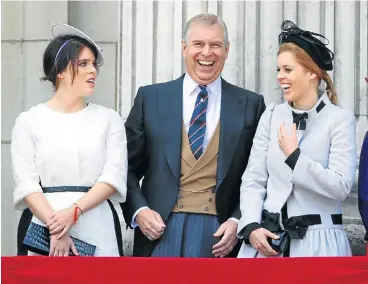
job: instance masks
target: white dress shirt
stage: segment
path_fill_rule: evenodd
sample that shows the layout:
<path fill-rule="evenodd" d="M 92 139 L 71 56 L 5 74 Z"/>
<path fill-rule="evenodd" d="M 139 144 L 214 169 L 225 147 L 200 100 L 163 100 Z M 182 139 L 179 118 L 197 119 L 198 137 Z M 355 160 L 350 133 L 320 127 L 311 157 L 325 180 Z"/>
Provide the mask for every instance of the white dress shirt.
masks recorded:
<path fill-rule="evenodd" d="M 206 132 L 204 137 L 203 146 L 203 152 L 205 151 L 212 136 L 218 124 L 220 116 L 221 108 L 221 77 L 218 77 L 215 81 L 206 86 L 206 89 L 208 93 L 208 103 L 206 113 Z M 185 127 L 187 132 L 189 132 L 189 128 L 197 97 L 201 90 L 200 89 L 198 84 L 186 73 L 183 80 L 183 119 Z M 135 218 L 140 211 L 149 207 L 142 207 L 137 210 L 133 216 L 132 226 L 133 228 L 137 226 Z M 238 221 L 234 218 L 230 218 L 231 220 Z"/>
<path fill-rule="evenodd" d="M 205 151 L 210 140 L 217 126 L 220 117 L 221 103 L 221 79 L 219 76 L 215 81 L 207 85 L 206 89 L 208 93 L 208 104 L 206 114 L 206 132 L 204 137 L 203 146 L 203 152 Z M 183 81 L 183 119 L 185 127 L 187 132 L 189 132 L 189 128 L 197 97 L 201 90 L 196 82 L 187 74 L 186 74 Z"/>

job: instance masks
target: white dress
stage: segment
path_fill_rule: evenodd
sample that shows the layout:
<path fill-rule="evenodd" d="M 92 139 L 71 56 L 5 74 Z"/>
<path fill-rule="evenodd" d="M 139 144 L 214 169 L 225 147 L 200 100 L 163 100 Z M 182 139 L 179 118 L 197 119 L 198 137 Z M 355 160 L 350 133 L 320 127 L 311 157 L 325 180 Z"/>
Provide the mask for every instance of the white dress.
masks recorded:
<path fill-rule="evenodd" d="M 43 187 L 70 186 L 86 186 L 91 187 L 98 182 L 104 182 L 114 187 L 116 191 L 109 199 L 119 202 L 125 202 L 126 196 L 127 162 L 127 145 L 125 129 L 122 118 L 115 111 L 92 103 L 77 113 L 63 113 L 52 110 L 45 104 L 40 104 L 19 115 L 13 128 L 12 137 L 11 153 L 15 183 L 14 196 L 15 209 L 23 210 L 27 207 L 23 200 L 27 196 L 36 192 L 42 192 L 41 183 Z M 70 235 L 97 246 L 95 256 L 119 256 L 119 253 L 112 212 L 106 200 L 96 207 L 82 214 L 77 223 L 69 230 Z M 46 198 L 54 210 L 59 210 L 69 207 L 87 193 L 77 192 L 61 192 L 57 193 L 45 193 Z M 33 216 L 32 222 L 44 225 L 37 217 Z"/>

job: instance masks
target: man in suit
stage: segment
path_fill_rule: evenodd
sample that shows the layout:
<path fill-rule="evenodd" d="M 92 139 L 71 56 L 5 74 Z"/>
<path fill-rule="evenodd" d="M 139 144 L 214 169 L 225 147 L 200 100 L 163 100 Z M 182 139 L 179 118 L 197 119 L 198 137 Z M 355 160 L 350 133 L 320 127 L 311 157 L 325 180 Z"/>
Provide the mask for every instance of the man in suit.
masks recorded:
<path fill-rule="evenodd" d="M 176 80 L 139 88 L 133 107 L 125 124 L 127 133 L 129 165 L 127 201 L 122 206 L 126 221 L 135 231 L 133 256 L 214 257 L 236 256 L 240 246 L 236 234 L 238 221 L 240 217 L 239 202 L 241 177 L 246 167 L 258 121 L 265 108 L 264 100 L 262 96 L 230 84 L 220 77 L 230 47 L 225 23 L 217 15 L 201 14 L 192 18 L 185 27 L 182 49 L 186 69 L 186 73 Z"/>

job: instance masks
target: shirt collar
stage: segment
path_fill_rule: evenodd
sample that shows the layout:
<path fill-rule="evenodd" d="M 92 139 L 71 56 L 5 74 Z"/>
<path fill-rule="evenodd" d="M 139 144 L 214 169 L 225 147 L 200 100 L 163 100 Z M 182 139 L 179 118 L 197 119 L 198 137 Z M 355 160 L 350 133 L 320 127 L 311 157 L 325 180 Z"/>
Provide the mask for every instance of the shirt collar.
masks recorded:
<path fill-rule="evenodd" d="M 200 91 L 200 89 L 197 83 L 192 79 L 188 73 L 186 73 L 184 77 L 183 84 L 183 93 L 188 96 L 192 94 L 198 95 Z M 216 95 L 221 93 L 221 77 L 219 76 L 216 80 L 211 83 L 207 85 L 207 90 L 209 90 L 211 95 Z"/>
<path fill-rule="evenodd" d="M 326 107 L 324 106 L 331 104 L 327 94 L 325 92 L 319 99 L 315 106 L 309 110 L 304 110 L 296 109 L 290 106 L 290 105 L 287 101 L 286 104 L 290 110 L 298 114 L 303 113 L 308 113 L 308 121 L 309 121 L 317 117 L 320 112 Z"/>

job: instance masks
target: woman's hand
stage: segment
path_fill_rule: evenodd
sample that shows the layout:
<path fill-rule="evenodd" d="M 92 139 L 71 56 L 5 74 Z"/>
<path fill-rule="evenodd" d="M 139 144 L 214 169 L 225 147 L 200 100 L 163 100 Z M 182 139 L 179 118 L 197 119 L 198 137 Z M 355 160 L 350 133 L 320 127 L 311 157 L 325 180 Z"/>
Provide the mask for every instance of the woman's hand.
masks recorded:
<path fill-rule="evenodd" d="M 279 239 L 279 236 L 278 236 L 263 228 L 259 228 L 250 233 L 249 238 L 249 240 L 254 249 L 255 249 L 261 253 L 265 256 L 274 256 L 278 255 L 278 253 L 272 249 L 268 242 L 267 238 L 269 237 L 273 239 Z"/>
<path fill-rule="evenodd" d="M 294 122 L 292 126 L 292 131 L 291 135 L 286 134 L 285 128 L 285 124 L 281 124 L 278 131 L 278 141 L 280 149 L 283 151 L 286 156 L 287 157 L 295 151 L 298 147 L 298 142 L 296 130 L 296 125 Z"/>
<path fill-rule="evenodd" d="M 70 229 L 73 226 L 74 222 L 75 207 L 73 204 L 70 208 L 63 209 L 54 213 L 51 218 L 46 224 L 49 229 L 51 235 L 58 235 L 55 237 L 59 238 L 62 238 Z M 79 209 L 78 208 L 77 211 L 77 216 L 78 218 L 81 213 Z"/>
<path fill-rule="evenodd" d="M 78 256 L 78 253 L 72 240 L 69 236 L 68 234 L 67 234 L 62 237 L 58 239 L 55 235 L 52 235 L 50 241 L 50 251 L 49 256 L 69 256 L 70 250 L 72 251 L 74 255 Z"/>

